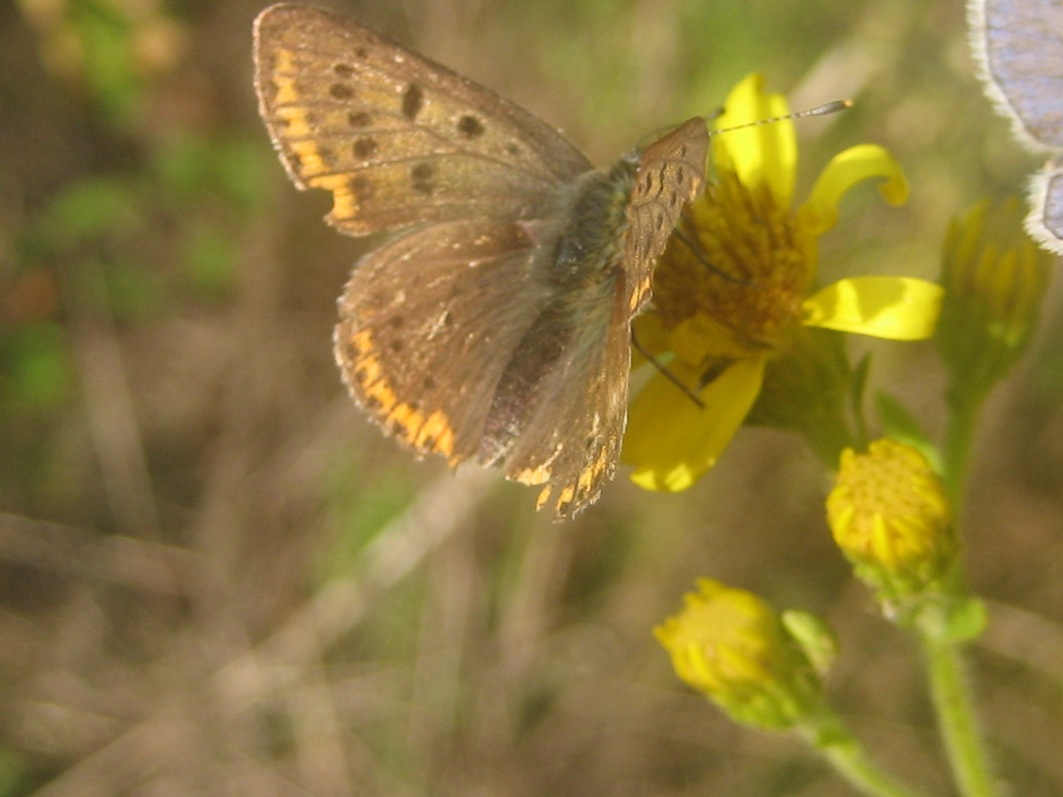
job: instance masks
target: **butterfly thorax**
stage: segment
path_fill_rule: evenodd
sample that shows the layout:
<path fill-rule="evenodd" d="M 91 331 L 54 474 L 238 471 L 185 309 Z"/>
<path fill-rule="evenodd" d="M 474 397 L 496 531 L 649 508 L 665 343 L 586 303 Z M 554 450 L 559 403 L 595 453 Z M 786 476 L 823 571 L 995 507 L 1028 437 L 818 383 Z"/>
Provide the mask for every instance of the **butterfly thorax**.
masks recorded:
<path fill-rule="evenodd" d="M 620 265 L 625 229 L 627 224 L 626 209 L 635 178 L 636 163 L 624 157 L 607 171 L 593 170 L 580 177 L 562 198 L 567 203 L 559 217 L 565 219 L 550 257 L 552 280 L 559 288 L 576 289 L 613 282 Z"/>

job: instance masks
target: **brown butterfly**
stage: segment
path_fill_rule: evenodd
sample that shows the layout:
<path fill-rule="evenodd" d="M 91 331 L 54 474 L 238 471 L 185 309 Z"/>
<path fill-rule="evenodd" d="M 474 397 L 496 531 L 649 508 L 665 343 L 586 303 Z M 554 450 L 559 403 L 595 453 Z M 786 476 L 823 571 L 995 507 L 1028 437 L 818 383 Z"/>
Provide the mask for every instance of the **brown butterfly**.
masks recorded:
<path fill-rule="evenodd" d="M 594 501 L 615 469 L 625 425 L 631 351 L 630 321 L 649 299 L 652 271 L 686 203 L 697 195 L 703 183 L 709 133 L 703 118 L 693 118 L 645 148 L 631 152 L 607 170 L 597 170 L 555 129 L 503 98 L 346 17 L 307 6 L 279 4 L 262 11 L 254 25 L 256 87 L 262 117 L 296 187 L 331 190 L 335 202 L 326 220 L 342 232 L 359 236 L 383 230 L 397 233 L 358 261 L 339 303 L 340 319 L 334 335 L 336 357 L 352 396 L 383 429 L 419 453 L 441 453 L 453 466 L 469 458 L 504 468 L 509 479 L 542 486 L 537 506 L 552 500 L 559 518 L 573 515 Z"/>

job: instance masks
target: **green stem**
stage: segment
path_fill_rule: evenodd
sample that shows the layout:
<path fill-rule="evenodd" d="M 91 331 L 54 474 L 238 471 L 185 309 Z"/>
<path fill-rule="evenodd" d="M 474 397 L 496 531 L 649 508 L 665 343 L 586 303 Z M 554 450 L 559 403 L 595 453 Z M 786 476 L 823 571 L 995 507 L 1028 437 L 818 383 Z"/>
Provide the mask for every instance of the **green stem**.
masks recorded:
<path fill-rule="evenodd" d="M 944 444 L 943 459 L 943 478 L 953 505 L 954 516 L 959 517 L 964 503 L 967 469 L 976 418 L 982 404 L 982 397 L 976 398 L 955 398 L 949 401 L 950 409 L 950 419 Z"/>
<path fill-rule="evenodd" d="M 809 743 L 822 753 L 838 773 L 859 790 L 872 797 L 921 797 L 921 793 L 901 784 L 871 761 L 865 749 L 835 715 L 828 713 L 802 726 L 801 731 Z"/>
<path fill-rule="evenodd" d="M 925 633 L 920 634 L 928 667 L 934 707 L 954 776 L 964 797 L 992 797 L 997 794 L 987 757 L 978 730 L 978 726 L 958 644 L 937 639 Z"/>

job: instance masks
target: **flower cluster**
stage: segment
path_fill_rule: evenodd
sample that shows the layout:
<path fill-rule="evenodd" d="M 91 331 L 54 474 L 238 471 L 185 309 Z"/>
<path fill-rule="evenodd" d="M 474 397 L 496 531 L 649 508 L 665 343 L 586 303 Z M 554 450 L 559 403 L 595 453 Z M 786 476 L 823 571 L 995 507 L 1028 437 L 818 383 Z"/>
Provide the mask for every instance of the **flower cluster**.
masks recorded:
<path fill-rule="evenodd" d="M 796 142 L 791 120 L 759 125 L 755 122 L 787 113 L 784 97 L 763 92 L 761 76 L 750 75 L 731 92 L 711 142 L 715 179 L 709 180 L 704 194 L 690 205 L 655 272 L 653 307 L 635 321 L 635 339 L 667 373 L 653 376 L 632 402 L 623 458 L 635 467 L 631 478 L 645 489 L 683 491 L 711 468 L 749 414 L 761 392 L 768 364 L 803 347 L 807 328 L 822 328 L 906 340 L 932 335 L 941 294 L 940 287 L 920 280 L 888 277 L 851 278 L 816 290 L 817 240 L 836 223 L 838 200 L 858 182 L 878 177 L 882 196 L 893 205 L 907 198 L 907 185 L 897 164 L 882 147 L 867 144 L 851 148 L 834 157 L 819 176 L 807 200 L 795 208 Z M 805 412 L 817 412 L 816 400 L 811 394 Z"/>

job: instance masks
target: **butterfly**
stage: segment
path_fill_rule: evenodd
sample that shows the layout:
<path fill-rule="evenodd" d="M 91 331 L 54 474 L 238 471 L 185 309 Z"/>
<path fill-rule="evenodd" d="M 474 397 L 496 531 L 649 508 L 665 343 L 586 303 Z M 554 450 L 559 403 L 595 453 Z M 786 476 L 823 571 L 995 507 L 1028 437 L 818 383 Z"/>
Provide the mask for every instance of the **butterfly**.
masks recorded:
<path fill-rule="evenodd" d="M 630 321 L 649 300 L 653 270 L 684 207 L 703 185 L 709 133 L 703 118 L 693 118 L 605 169 L 597 169 L 557 130 L 493 92 L 345 17 L 309 6 L 278 4 L 265 9 L 254 22 L 255 81 L 260 113 L 289 176 L 297 187 L 330 190 L 334 203 L 325 220 L 341 232 L 359 237 L 384 230 L 392 235 L 358 261 L 340 299 L 334 342 L 335 357 L 352 397 L 384 431 L 419 454 L 441 454 L 452 466 L 469 459 L 502 468 L 509 479 L 540 487 L 537 507 L 552 503 L 558 519 L 572 516 L 596 500 L 617 466 L 626 419 L 631 353 Z"/>
<path fill-rule="evenodd" d="M 1037 150 L 1049 152 L 1051 157 L 1044 169 L 1031 180 L 1030 212 L 1026 220 L 1027 232 L 1045 248 L 1063 255 L 1063 5 L 1057 0 L 972 0 L 968 8 L 973 48 L 981 65 L 989 94 L 1011 119 L 1020 139 Z"/>

